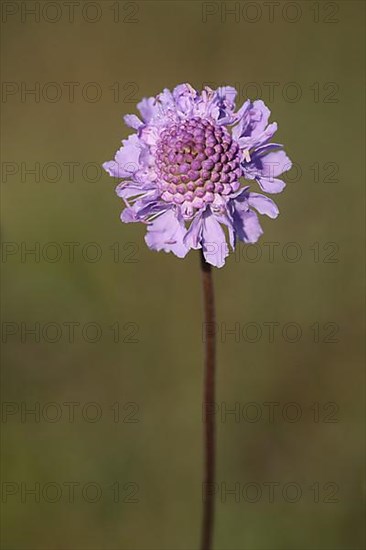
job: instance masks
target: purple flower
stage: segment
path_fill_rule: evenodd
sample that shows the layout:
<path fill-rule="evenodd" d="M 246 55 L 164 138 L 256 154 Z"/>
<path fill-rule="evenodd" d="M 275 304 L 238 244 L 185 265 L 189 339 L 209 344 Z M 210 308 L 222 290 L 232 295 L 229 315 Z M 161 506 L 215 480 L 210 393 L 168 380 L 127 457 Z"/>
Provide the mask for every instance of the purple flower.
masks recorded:
<path fill-rule="evenodd" d="M 292 166 L 281 145 L 269 142 L 277 129 L 277 123 L 268 124 L 270 111 L 261 100 L 247 101 L 235 112 L 236 89 L 224 86 L 214 90 L 207 87 L 199 93 L 190 84 L 180 84 L 171 92 L 167 88 L 155 98 L 143 99 L 138 105 L 142 120 L 135 115 L 126 115 L 124 121 L 137 132 L 130 135 L 117 152 L 114 160 L 102 165 L 111 176 L 124 179 L 115 190 L 127 205 L 121 216 L 123 222 L 144 222 L 147 226 L 146 243 L 153 250 L 171 252 L 183 259 L 190 249 L 202 249 L 207 262 L 217 267 L 222 267 L 229 252 L 227 237 L 233 250 L 237 239 L 254 244 L 263 233 L 256 212 L 276 219 L 279 209 L 271 199 L 259 193 L 249 191 L 249 186 L 243 186 L 239 179 L 256 180 L 261 190 L 270 193 L 280 193 L 286 184 L 278 177 Z"/>

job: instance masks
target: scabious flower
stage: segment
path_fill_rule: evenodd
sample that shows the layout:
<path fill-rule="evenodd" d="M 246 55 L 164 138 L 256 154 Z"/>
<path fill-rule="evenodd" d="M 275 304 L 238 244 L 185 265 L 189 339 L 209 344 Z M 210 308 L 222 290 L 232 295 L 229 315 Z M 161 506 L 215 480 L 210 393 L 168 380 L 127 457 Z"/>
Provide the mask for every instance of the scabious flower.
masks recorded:
<path fill-rule="evenodd" d="M 279 210 L 272 200 L 264 195 L 251 191 L 249 185 L 242 185 L 241 178 L 255 181 L 263 191 L 271 194 L 281 192 L 286 184 L 277 177 L 292 166 L 280 144 L 269 142 L 277 129 L 277 123 L 268 124 L 270 111 L 261 100 L 247 100 L 237 112 L 235 105 L 236 90 L 231 87 L 219 87 L 216 91 L 206 87 L 200 93 L 188 84 L 180 84 L 172 91 L 166 89 L 155 97 L 145 98 L 137 105 L 142 118 L 128 114 L 124 118 L 127 125 L 136 130 L 116 153 L 114 161 L 104 162 L 103 167 L 111 176 L 124 179 L 115 190 L 127 205 L 120 218 L 124 222 L 144 222 L 147 226 L 146 243 L 153 250 L 171 252 L 182 259 L 190 249 L 201 249 L 207 262 L 217 267 L 222 267 L 229 252 L 227 238 L 233 250 L 238 239 L 246 243 L 255 243 L 263 232 L 256 212 L 276 219 Z"/>

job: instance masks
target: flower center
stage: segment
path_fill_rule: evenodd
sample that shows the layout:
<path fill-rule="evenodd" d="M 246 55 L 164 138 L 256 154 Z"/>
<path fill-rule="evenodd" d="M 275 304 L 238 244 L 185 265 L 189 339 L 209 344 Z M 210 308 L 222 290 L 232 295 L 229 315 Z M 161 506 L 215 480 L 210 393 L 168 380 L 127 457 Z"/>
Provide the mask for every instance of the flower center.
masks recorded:
<path fill-rule="evenodd" d="M 161 134 L 156 153 L 156 164 L 158 171 L 163 200 L 177 204 L 188 203 L 195 208 L 201 208 L 206 204 L 214 201 L 214 194 L 227 195 L 236 191 L 240 187 L 239 179 L 241 175 L 239 147 L 225 127 L 213 124 L 207 120 L 196 117 L 166 128 Z"/>

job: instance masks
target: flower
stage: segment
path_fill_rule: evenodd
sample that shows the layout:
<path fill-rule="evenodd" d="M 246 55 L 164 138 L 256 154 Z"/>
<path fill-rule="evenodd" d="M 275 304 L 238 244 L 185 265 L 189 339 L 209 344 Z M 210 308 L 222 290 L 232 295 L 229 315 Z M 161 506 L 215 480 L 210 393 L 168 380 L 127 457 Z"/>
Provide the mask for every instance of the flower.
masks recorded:
<path fill-rule="evenodd" d="M 208 87 L 198 93 L 190 84 L 180 84 L 172 91 L 166 89 L 155 97 L 145 98 L 137 106 L 141 114 L 141 119 L 135 115 L 126 115 L 123 120 L 136 132 L 124 140 L 113 161 L 105 162 L 102 166 L 111 176 L 124 179 L 115 190 L 127 205 L 120 217 L 123 222 L 143 222 L 148 226 L 145 240 L 150 249 L 171 252 L 183 259 L 190 249 L 202 249 L 207 262 L 217 267 L 222 267 L 229 252 L 227 237 L 233 250 L 238 239 L 248 243 L 255 243 L 263 232 L 256 212 L 276 219 L 279 210 L 272 200 L 264 195 L 249 190 L 249 186 L 241 184 L 240 179 L 255 180 L 262 191 L 273 194 L 281 192 L 286 185 L 278 176 L 291 167 L 291 162 L 282 149 L 282 145 L 269 142 L 278 128 L 276 123 L 268 124 L 270 111 L 261 100 L 247 100 L 237 112 L 235 105 L 236 90 L 228 86 L 213 90 Z"/>

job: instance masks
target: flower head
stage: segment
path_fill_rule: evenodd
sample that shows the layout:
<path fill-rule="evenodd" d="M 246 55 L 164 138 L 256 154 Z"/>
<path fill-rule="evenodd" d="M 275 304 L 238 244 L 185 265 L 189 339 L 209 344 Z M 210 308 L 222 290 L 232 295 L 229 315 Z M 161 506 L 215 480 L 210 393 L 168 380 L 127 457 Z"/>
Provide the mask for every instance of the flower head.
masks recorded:
<path fill-rule="evenodd" d="M 292 166 L 280 144 L 269 143 L 277 128 L 277 123 L 268 124 L 270 111 L 261 100 L 247 100 L 239 110 L 235 110 L 236 89 L 224 86 L 214 90 L 207 87 L 199 93 L 187 83 L 176 87 L 172 92 L 166 89 L 155 98 L 143 99 L 138 105 L 142 120 L 135 115 L 126 115 L 124 121 L 137 132 L 130 135 L 117 152 L 114 160 L 102 165 L 111 176 L 124 179 L 115 189 L 126 205 L 121 217 L 123 222 L 144 222 L 147 226 L 146 243 L 151 249 L 171 252 L 182 258 L 192 249 L 202 249 L 207 262 L 217 267 L 222 267 L 229 252 L 226 235 L 233 250 L 238 239 L 248 243 L 255 243 L 263 233 L 256 212 L 275 218 L 278 214 L 278 208 L 270 198 L 250 190 L 249 186 L 241 184 L 241 178 L 255 180 L 261 189 L 268 193 L 280 193 L 286 184 L 277 177 Z"/>

